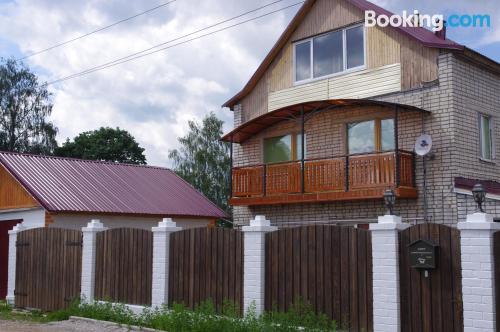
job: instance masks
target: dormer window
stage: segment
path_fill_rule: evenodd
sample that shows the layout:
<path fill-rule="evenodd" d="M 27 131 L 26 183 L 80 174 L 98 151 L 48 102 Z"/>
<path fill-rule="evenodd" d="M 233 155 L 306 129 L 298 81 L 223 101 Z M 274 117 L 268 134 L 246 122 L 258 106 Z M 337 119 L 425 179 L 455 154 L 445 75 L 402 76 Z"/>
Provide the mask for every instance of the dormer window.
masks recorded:
<path fill-rule="evenodd" d="M 345 72 L 363 68 L 365 64 L 364 28 L 362 24 L 327 33 L 294 43 L 294 81 L 297 83 L 302 83 L 316 79 L 326 77 Z"/>

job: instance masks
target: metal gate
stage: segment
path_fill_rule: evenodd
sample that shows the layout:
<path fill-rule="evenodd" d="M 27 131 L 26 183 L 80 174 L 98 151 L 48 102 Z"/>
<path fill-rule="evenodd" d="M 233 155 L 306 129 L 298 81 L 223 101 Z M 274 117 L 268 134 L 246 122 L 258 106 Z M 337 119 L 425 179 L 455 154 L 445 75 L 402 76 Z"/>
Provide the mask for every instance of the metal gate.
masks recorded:
<path fill-rule="evenodd" d="M 73 299 L 80 295 L 82 259 L 82 231 L 53 228 L 37 228 L 20 232 L 17 237 L 16 247 L 16 266 L 15 307 L 34 308 L 44 311 L 53 311 L 67 307 Z"/>
<path fill-rule="evenodd" d="M 461 266 L 460 233 L 457 229 L 448 226 L 436 224 L 421 224 L 409 228 L 401 232 L 399 237 L 400 273 L 400 283 L 401 317 L 402 331 L 414 332 L 427 331 L 439 332 L 456 331 L 463 331 L 463 320 Z M 418 240 L 429 240 L 437 246 L 437 253 L 435 258 L 436 268 L 427 270 L 412 268 L 410 262 L 409 245 Z"/>

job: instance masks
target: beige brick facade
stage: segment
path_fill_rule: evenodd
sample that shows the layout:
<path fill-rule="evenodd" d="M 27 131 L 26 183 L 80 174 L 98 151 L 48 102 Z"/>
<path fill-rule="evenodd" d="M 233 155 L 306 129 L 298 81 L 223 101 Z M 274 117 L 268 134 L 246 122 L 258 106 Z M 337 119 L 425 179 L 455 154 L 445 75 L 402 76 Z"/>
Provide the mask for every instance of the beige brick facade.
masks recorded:
<path fill-rule="evenodd" d="M 415 106 L 432 112 L 428 114 L 412 111 L 400 112 L 399 123 L 399 144 L 401 149 L 412 150 L 416 138 L 423 132 L 430 134 L 433 139 L 433 159 L 427 161 L 427 175 L 428 217 L 431 222 L 453 224 L 460 220 L 464 220 L 466 214 L 474 210 L 474 203 L 470 196 L 454 193 L 454 178 L 459 176 L 477 179 L 500 180 L 500 169 L 498 164 L 479 160 L 479 140 L 478 113 L 485 113 L 493 116 L 495 127 L 495 144 L 497 157 L 500 137 L 500 77 L 493 74 L 451 53 L 442 53 L 439 57 L 439 80 L 427 87 L 373 98 L 378 100 Z M 246 224 L 255 215 L 264 214 L 272 221 L 277 223 L 290 222 L 364 220 L 375 220 L 377 216 L 383 214 L 384 208 L 382 200 L 366 201 L 294 204 L 267 206 L 234 206 L 234 221 L 239 224 Z M 307 158 L 326 158 L 345 154 L 345 123 L 368 116 L 387 117 L 393 114 L 392 110 L 372 108 L 352 108 L 330 111 L 318 114 L 307 122 L 305 129 L 307 137 Z M 299 122 L 285 121 L 267 129 L 240 145 L 234 144 L 234 166 L 242 166 L 262 163 L 262 142 L 264 137 L 270 137 L 289 132 L 300 132 Z M 419 195 L 418 199 L 398 200 L 396 209 L 401 216 L 410 221 L 421 222 L 424 215 L 423 184 L 423 167 L 422 158 L 417 158 L 416 179 Z M 487 203 L 488 212 L 500 215 L 500 202 L 490 199 Z M 235 125 L 241 123 L 243 109 L 238 106 L 235 110 Z"/>

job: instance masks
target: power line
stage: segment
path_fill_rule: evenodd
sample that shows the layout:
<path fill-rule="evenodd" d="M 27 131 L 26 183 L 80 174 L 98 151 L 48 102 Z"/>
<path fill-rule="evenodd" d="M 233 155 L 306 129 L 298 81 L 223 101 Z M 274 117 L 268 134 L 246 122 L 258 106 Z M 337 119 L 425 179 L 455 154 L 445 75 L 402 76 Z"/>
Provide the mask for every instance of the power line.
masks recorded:
<path fill-rule="evenodd" d="M 139 52 L 108 62 L 68 76 L 63 77 L 47 83 L 49 85 L 65 81 L 71 79 L 76 78 L 98 71 L 124 63 L 172 48 L 211 35 L 261 18 L 296 6 L 304 3 L 304 0 L 285 7 L 260 15 L 234 24 L 211 32 L 176 43 L 172 45 L 168 46 L 152 51 L 151 50 L 172 42 L 203 31 L 243 16 L 284 0 L 280 0 L 264 6 L 234 17 L 196 31 L 168 41 L 154 46 Z"/>
<path fill-rule="evenodd" d="M 62 42 L 41 50 L 35 52 L 23 57 L 17 59 L 18 61 L 26 59 L 34 56 L 51 50 L 65 45 L 73 42 L 96 33 L 110 28 L 117 25 L 133 19 L 151 12 L 166 6 L 178 0 L 172 0 L 165 3 L 163 3 L 147 10 L 129 17 L 123 19 L 106 26 L 100 28 L 84 34 L 69 40 Z"/>

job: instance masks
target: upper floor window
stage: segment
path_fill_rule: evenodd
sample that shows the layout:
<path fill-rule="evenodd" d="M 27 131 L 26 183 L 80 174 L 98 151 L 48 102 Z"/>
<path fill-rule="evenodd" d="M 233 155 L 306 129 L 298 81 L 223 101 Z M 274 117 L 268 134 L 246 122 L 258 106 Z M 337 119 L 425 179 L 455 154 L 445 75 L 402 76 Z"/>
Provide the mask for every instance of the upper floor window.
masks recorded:
<path fill-rule="evenodd" d="M 394 119 L 378 119 L 352 123 L 347 124 L 348 154 L 369 153 L 379 151 L 389 151 L 395 149 L 394 124 Z"/>
<path fill-rule="evenodd" d="M 365 66 L 364 27 L 359 25 L 328 33 L 302 41 L 298 42 L 294 45 L 294 60 L 295 82 L 301 82 L 331 75 Z"/>
<path fill-rule="evenodd" d="M 480 150 L 481 158 L 488 160 L 492 160 L 494 158 L 493 139 L 493 131 L 492 118 L 489 116 L 480 113 L 479 118 L 480 140 Z"/>
<path fill-rule="evenodd" d="M 297 160 L 301 159 L 302 150 L 301 145 L 302 141 L 301 134 L 289 134 L 289 135 L 267 138 L 264 139 L 264 164 L 290 161 Z"/>

